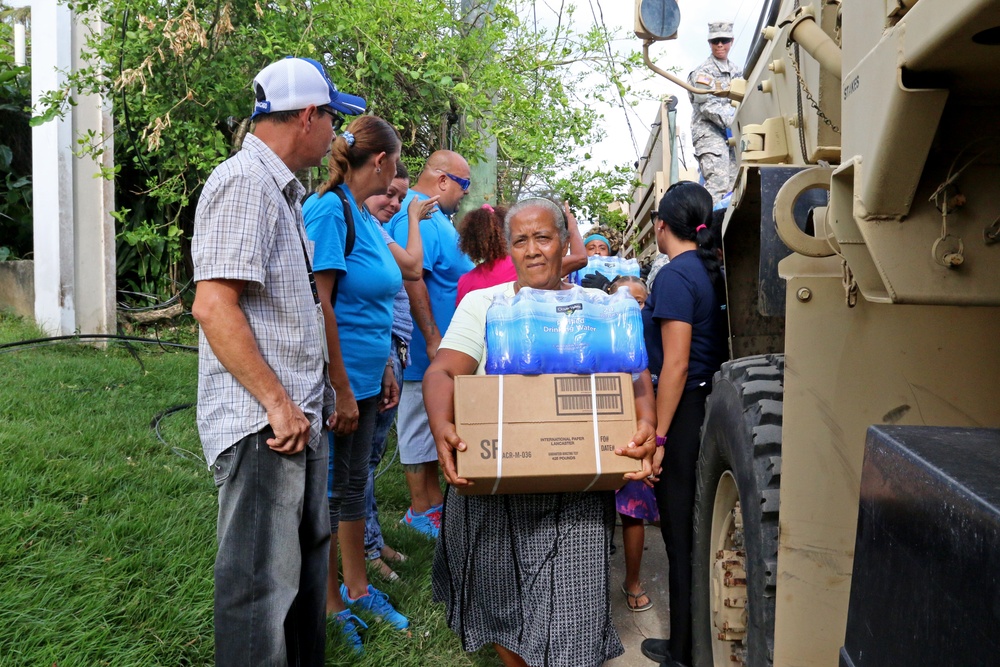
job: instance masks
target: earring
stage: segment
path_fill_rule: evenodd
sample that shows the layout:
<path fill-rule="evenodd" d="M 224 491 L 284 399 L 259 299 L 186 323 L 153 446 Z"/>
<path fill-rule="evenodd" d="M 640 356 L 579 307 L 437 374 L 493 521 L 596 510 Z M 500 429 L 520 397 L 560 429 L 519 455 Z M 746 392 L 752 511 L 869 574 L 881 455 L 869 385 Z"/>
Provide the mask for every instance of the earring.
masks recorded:
<path fill-rule="evenodd" d="M 375 169 L 375 173 L 378 174 L 382 173 L 381 172 L 381 168 L 380 167 L 376 167 Z"/>

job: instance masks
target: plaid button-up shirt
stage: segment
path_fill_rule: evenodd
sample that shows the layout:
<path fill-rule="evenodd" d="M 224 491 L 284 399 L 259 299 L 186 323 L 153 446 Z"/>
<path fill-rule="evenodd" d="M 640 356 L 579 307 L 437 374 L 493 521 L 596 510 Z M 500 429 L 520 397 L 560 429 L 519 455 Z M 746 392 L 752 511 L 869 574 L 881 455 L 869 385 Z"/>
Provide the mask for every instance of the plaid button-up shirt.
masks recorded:
<path fill-rule="evenodd" d="M 196 281 L 219 279 L 247 281 L 239 301 L 263 357 L 290 396 L 311 421 L 310 448 L 319 444 L 324 401 L 332 402 L 332 390 L 326 376 L 318 305 L 314 302 L 304 252 L 307 247 L 311 258 L 312 244 L 306 237 L 300 203 L 306 190 L 288 168 L 269 147 L 252 134 L 246 134 L 241 151 L 217 167 L 207 181 L 197 206 L 192 251 Z M 201 331 L 199 338 L 199 358 L 197 423 L 207 463 L 211 467 L 218 455 L 241 439 L 264 428 L 268 423 L 264 407 L 224 368 Z"/>

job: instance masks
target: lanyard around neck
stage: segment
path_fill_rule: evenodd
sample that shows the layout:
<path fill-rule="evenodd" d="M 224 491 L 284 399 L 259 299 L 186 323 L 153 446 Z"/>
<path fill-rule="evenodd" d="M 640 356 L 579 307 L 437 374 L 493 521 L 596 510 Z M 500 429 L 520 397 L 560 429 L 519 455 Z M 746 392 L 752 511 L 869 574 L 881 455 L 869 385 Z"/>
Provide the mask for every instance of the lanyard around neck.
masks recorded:
<path fill-rule="evenodd" d="M 320 301 L 313 271 L 303 236 L 303 231 L 298 223 L 298 217 L 291 203 L 289 202 L 284 189 L 278 182 L 273 173 L 268 166 L 260 156 L 256 156 L 271 176 L 290 211 L 293 221 L 295 221 L 296 233 L 300 241 L 307 270 L 309 283 L 315 306 L 319 305 Z"/>

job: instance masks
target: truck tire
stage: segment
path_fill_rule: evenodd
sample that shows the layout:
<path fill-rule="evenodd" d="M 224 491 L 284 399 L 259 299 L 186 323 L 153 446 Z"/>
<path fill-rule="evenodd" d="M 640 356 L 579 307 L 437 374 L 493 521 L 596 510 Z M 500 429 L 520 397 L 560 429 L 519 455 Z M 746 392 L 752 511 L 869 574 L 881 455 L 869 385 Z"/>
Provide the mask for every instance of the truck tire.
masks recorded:
<path fill-rule="evenodd" d="M 763 355 L 726 362 L 715 376 L 713 390 L 707 403 L 698 464 L 694 517 L 692 607 L 694 667 L 720 667 L 724 666 L 769 667 L 773 664 L 775 593 L 777 570 L 778 524 L 784 356 Z"/>

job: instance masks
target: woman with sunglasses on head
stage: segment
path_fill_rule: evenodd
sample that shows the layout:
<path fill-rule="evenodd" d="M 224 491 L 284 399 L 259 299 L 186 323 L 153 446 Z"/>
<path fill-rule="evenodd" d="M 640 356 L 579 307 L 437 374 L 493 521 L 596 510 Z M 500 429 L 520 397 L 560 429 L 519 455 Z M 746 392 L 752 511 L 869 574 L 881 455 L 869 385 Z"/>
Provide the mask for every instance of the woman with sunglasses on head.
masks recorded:
<path fill-rule="evenodd" d="M 693 515 L 695 492 L 695 472 L 700 446 L 700 431 L 713 376 L 727 357 L 727 321 L 725 315 L 725 285 L 711 230 L 713 198 L 703 186 L 685 181 L 671 185 L 660 202 L 655 230 L 658 249 L 669 256 L 670 262 L 658 272 L 642 312 L 646 346 L 656 394 L 657 429 L 653 472 L 658 478 L 653 486 L 669 563 L 670 640 L 648 639 L 642 643 L 642 653 L 668 667 L 692 664 L 691 598 Z"/>
<path fill-rule="evenodd" d="M 330 440 L 329 508 L 332 539 L 327 594 L 327 613 L 335 618 L 345 639 L 356 652 L 362 651 L 357 629 L 365 624 L 351 612 L 362 609 L 400 629 L 408 627 L 408 619 L 393 608 L 386 595 L 368 583 L 364 544 L 366 508 L 365 495 L 371 446 L 386 363 L 389 358 L 394 297 L 402 285 L 402 276 L 377 223 L 371 216 L 362 213 L 360 202 L 387 191 L 394 178 L 401 147 L 399 135 L 389 123 L 375 116 L 360 116 L 334 140 L 329 157 L 329 179 L 302 205 L 307 232 L 315 244 L 313 267 L 326 330 L 330 380 L 337 393 L 337 422 Z M 337 544 L 341 550 L 344 584 L 338 585 Z M 349 241 L 353 221 L 353 246 Z"/>

